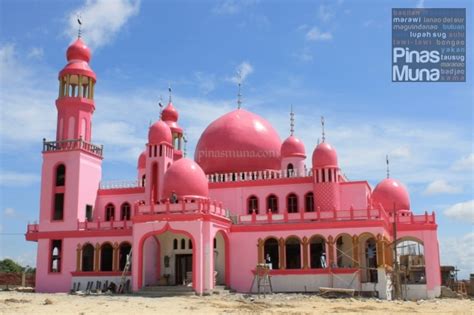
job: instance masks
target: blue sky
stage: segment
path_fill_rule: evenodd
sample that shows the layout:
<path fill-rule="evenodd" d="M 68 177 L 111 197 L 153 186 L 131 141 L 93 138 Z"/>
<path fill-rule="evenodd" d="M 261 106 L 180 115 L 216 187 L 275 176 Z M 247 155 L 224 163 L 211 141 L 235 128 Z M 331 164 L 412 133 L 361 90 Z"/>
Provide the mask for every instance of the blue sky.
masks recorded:
<path fill-rule="evenodd" d="M 437 211 L 442 264 L 456 264 L 465 276 L 474 270 L 474 235 L 473 72 L 469 52 L 466 83 L 391 83 L 391 8 L 396 7 L 467 7 L 468 52 L 473 51 L 469 35 L 472 30 L 472 4 L 468 1 L 298 1 L 152 1 L 117 0 L 113 1 L 23 1 L 3 0 L 0 4 L 0 151 L 0 257 L 12 257 L 26 264 L 34 264 L 36 247 L 22 237 L 27 223 L 38 219 L 42 138 L 53 139 L 55 134 L 57 85 L 57 73 L 66 64 L 65 51 L 77 32 L 76 13 L 81 12 L 84 21 L 83 38 L 93 50 L 91 65 L 97 74 L 96 103 L 93 125 L 93 142 L 106 145 L 102 179 L 134 179 L 137 158 L 145 143 L 149 121 L 158 118 L 157 102 L 161 94 L 166 100 L 168 83 L 173 86 L 173 101 L 180 114 L 180 124 L 189 136 L 188 155 L 192 156 L 195 144 L 205 127 L 213 120 L 236 107 L 236 73 L 239 69 L 243 72 L 243 107 L 269 119 L 283 139 L 289 134 L 289 109 L 292 104 L 296 114 L 296 135 L 304 141 L 309 157 L 320 136 L 319 116 L 325 115 L 327 140 L 337 148 L 342 169 L 350 180 L 367 179 L 372 186 L 385 177 L 385 154 L 391 155 L 391 174 L 409 187 L 413 212 Z"/>

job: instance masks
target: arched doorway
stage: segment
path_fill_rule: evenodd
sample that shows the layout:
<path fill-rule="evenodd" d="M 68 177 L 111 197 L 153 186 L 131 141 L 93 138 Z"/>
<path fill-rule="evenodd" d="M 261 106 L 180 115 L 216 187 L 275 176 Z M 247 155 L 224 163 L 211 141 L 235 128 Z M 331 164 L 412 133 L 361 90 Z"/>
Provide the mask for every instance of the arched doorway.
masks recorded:
<path fill-rule="evenodd" d="M 338 268 L 353 268 L 352 245 L 352 237 L 347 234 L 340 234 L 336 239 L 336 264 Z"/>
<path fill-rule="evenodd" d="M 360 265 L 362 268 L 361 277 L 361 281 L 363 282 L 378 283 L 377 272 L 377 268 L 378 264 L 377 259 L 377 242 L 375 236 L 370 233 L 364 233 L 359 236 L 359 255 Z"/>
<path fill-rule="evenodd" d="M 169 231 L 160 234 L 150 235 L 144 239 L 142 251 L 142 286 L 169 285 L 179 285 L 194 286 L 193 280 L 194 252 L 194 240 L 188 234 Z M 178 244 L 181 246 L 176 246 Z"/>
<path fill-rule="evenodd" d="M 228 277 L 229 272 L 228 267 L 229 269 L 228 244 L 228 240 L 227 236 L 224 231 L 221 230 L 216 233 L 213 244 L 214 260 L 214 280 L 216 285 L 230 285 Z"/>
<path fill-rule="evenodd" d="M 426 284 L 426 271 L 425 266 L 424 245 L 422 241 L 413 237 L 403 237 L 397 241 L 397 245 L 398 261 L 400 268 L 404 276 L 403 280 L 402 278 L 403 283 L 410 284 Z"/>

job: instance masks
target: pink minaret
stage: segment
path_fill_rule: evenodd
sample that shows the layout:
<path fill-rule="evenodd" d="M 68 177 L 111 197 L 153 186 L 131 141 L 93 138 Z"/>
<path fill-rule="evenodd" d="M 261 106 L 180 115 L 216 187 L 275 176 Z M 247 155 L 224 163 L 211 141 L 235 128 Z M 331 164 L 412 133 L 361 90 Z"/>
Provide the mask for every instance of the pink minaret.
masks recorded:
<path fill-rule="evenodd" d="M 80 37 L 67 48 L 67 57 L 68 63 L 59 73 L 59 94 L 56 104 L 58 113 L 56 141 L 43 141 L 43 155 L 41 196 L 40 229 L 52 229 L 77 228 L 77 221 L 84 221 L 92 218 L 98 189 L 101 177 L 101 168 L 103 147 L 91 144 L 91 120 L 95 107 L 93 98 L 96 75 L 88 65 L 92 54 Z"/>
<path fill-rule="evenodd" d="M 339 210 L 340 206 L 339 180 L 340 174 L 338 163 L 337 152 L 331 145 L 325 142 L 324 123 L 324 118 L 321 119 L 323 129 L 322 136 L 322 143 L 318 144 L 314 151 L 312 156 L 313 178 L 314 187 L 313 190 L 315 207 L 322 211 L 326 211 Z"/>
<path fill-rule="evenodd" d="M 183 130 L 177 123 L 179 115 L 177 110 L 173 105 L 172 101 L 171 88 L 169 88 L 169 101 L 167 106 L 163 110 L 161 114 L 161 118 L 169 127 L 172 133 L 172 144 L 174 149 L 173 158 L 175 160 L 180 159 L 183 155 Z"/>
<path fill-rule="evenodd" d="M 67 56 L 68 64 L 59 72 L 59 96 L 56 102 L 56 106 L 58 111 L 57 133 L 56 137 L 57 141 L 81 138 L 87 142 L 91 142 L 91 123 L 92 115 L 95 109 L 94 98 L 94 89 L 96 81 L 96 75 L 88 65 L 92 54 L 80 37 L 67 50 Z"/>
<path fill-rule="evenodd" d="M 169 196 L 163 196 L 163 184 L 164 174 L 173 162 L 172 134 L 168 125 L 161 120 L 159 120 L 149 127 L 148 140 L 146 152 L 144 176 L 145 180 L 145 193 L 146 203 L 153 204 L 163 199 L 169 198 Z"/>

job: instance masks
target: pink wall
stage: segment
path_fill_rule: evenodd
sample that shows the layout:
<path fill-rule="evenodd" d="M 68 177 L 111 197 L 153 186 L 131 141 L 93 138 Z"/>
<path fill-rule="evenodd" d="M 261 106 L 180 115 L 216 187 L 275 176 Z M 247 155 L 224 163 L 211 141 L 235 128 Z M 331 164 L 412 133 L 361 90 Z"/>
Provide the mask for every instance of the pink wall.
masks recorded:
<path fill-rule="evenodd" d="M 106 216 L 105 215 L 105 209 L 108 204 L 111 203 L 115 206 L 115 221 L 120 221 L 121 205 L 127 201 L 131 207 L 131 217 L 133 217 L 134 211 L 134 206 L 135 202 L 146 199 L 144 193 L 140 193 L 138 194 L 128 194 L 106 195 L 99 195 L 95 204 L 94 211 L 94 220 L 99 220 L 99 216 L 101 221 L 105 221 Z"/>
<path fill-rule="evenodd" d="M 234 214 L 238 214 L 242 215 L 247 214 L 247 198 L 254 194 L 259 200 L 259 207 L 260 213 L 266 213 L 266 198 L 271 194 L 277 195 L 279 203 L 279 213 L 286 212 L 286 196 L 292 192 L 297 194 L 298 198 L 298 206 L 300 210 L 304 211 L 304 196 L 307 192 L 311 192 L 313 188 L 313 183 L 305 183 L 303 184 L 280 185 L 262 186 L 240 187 L 210 189 L 210 198 L 223 202 L 223 208 L 229 209 Z"/>
<path fill-rule="evenodd" d="M 370 195 L 370 188 L 366 182 L 347 182 L 343 183 L 339 183 L 340 193 L 340 210 L 348 210 L 351 206 L 355 209 L 366 209 L 368 205 L 368 198 Z"/>

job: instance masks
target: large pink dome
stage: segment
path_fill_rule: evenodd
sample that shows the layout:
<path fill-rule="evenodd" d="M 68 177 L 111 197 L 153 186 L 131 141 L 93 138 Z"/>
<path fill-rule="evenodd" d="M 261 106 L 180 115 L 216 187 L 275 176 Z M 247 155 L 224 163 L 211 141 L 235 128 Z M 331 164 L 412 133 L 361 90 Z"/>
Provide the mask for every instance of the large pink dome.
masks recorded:
<path fill-rule="evenodd" d="M 334 147 L 326 142 L 322 142 L 317 146 L 313 152 L 312 159 L 313 168 L 334 167 L 338 167 L 338 160 L 337 153 Z"/>
<path fill-rule="evenodd" d="M 188 197 L 208 197 L 208 182 L 204 171 L 193 160 L 186 158 L 181 158 L 173 163 L 166 172 L 164 176 L 164 188 L 163 193 L 165 198 L 170 198 L 170 197 L 174 191 L 179 198 Z"/>
<path fill-rule="evenodd" d="M 224 115 L 211 123 L 202 134 L 198 142 L 195 152 L 195 160 L 207 174 L 214 173 L 225 173 L 251 171 L 274 169 L 280 169 L 280 157 L 281 141 L 277 133 L 273 128 L 268 121 L 259 116 L 244 109 L 238 109 Z"/>
<path fill-rule="evenodd" d="M 410 201 L 409 194 L 405 186 L 400 182 L 394 179 L 389 178 L 383 180 L 377 185 L 373 191 L 372 196 L 372 203 L 377 207 L 380 203 L 386 211 L 401 210 L 410 210 Z"/>
<path fill-rule="evenodd" d="M 305 147 L 302 141 L 292 135 L 291 134 L 283 143 L 281 149 L 281 156 L 282 158 L 289 157 L 301 157 L 306 158 Z"/>
<path fill-rule="evenodd" d="M 149 130 L 148 137 L 148 142 L 151 144 L 160 144 L 164 142 L 170 144 L 172 143 L 172 136 L 171 131 L 167 124 L 163 121 L 159 120 L 152 125 Z"/>

